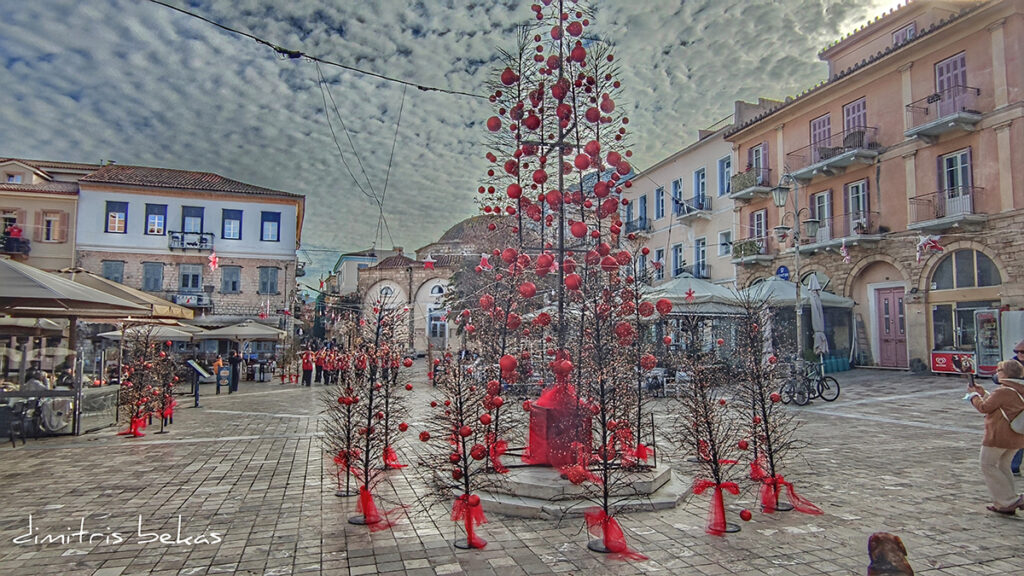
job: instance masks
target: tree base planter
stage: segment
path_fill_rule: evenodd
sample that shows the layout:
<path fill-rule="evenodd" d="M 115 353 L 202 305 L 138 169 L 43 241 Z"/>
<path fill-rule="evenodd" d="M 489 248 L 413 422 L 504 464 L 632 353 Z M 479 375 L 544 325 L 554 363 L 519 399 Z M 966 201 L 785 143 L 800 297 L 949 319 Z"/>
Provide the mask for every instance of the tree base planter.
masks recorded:
<path fill-rule="evenodd" d="M 484 546 L 472 546 L 466 538 L 461 538 L 456 540 L 453 544 L 454 547 L 465 550 L 482 548 Z M 478 539 L 486 546 L 486 541 L 482 539 Z"/>
<path fill-rule="evenodd" d="M 607 554 L 612 552 L 604 545 L 603 539 L 593 539 L 588 542 L 587 547 L 590 550 L 594 552 Z"/>
<path fill-rule="evenodd" d="M 372 525 L 381 522 L 381 519 L 379 518 L 368 521 L 364 515 L 358 515 L 347 518 L 348 523 L 355 525 Z"/>
<path fill-rule="evenodd" d="M 351 497 L 356 496 L 360 493 L 358 491 L 344 490 L 338 490 L 334 493 L 336 497 Z"/>

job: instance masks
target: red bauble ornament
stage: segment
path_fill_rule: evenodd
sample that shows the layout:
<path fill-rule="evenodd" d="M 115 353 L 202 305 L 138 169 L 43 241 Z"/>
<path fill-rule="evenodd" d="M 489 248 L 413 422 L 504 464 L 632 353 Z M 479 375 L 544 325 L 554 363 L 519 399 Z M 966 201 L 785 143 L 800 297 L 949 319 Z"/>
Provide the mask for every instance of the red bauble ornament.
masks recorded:
<path fill-rule="evenodd" d="M 768 359 L 769 364 L 773 364 L 772 365 L 776 364 L 777 360 L 777 357 L 773 355 L 770 355 Z"/>
<path fill-rule="evenodd" d="M 777 403 L 781 401 L 781 395 L 777 392 L 775 392 L 770 395 L 770 399 L 772 403 Z"/>
<path fill-rule="evenodd" d="M 725 406 L 726 404 L 726 400 L 724 399 L 719 399 L 719 403 L 721 406 Z"/>
<path fill-rule="evenodd" d="M 752 517 L 752 515 L 751 511 L 747 509 L 744 509 L 740 511 L 739 515 L 742 521 L 750 521 Z"/>
<path fill-rule="evenodd" d="M 473 494 L 468 497 L 467 502 L 472 508 L 479 505 L 481 500 L 479 496 L 475 494 Z"/>
<path fill-rule="evenodd" d="M 471 427 L 467 425 L 465 425 L 460 428 L 459 433 L 462 437 L 466 437 L 471 436 L 473 432 Z"/>
<path fill-rule="evenodd" d="M 492 400 L 493 405 L 497 408 L 500 408 L 503 404 L 503 398 L 499 396 L 495 396 Z"/>
<path fill-rule="evenodd" d="M 501 129 L 501 120 L 496 116 L 491 116 L 487 121 L 487 127 L 489 131 L 495 132 Z"/>
<path fill-rule="evenodd" d="M 405 387 L 407 391 L 411 391 L 413 389 L 413 385 L 411 384 L 407 384 Z"/>
<path fill-rule="evenodd" d="M 668 346 L 668 345 L 672 344 L 672 338 L 667 336 L 663 338 L 663 341 L 664 345 Z"/>
<path fill-rule="evenodd" d="M 724 345 L 725 342 L 724 339 L 720 338 L 716 340 L 717 345 L 720 346 Z"/>
<path fill-rule="evenodd" d="M 744 451 L 748 449 L 749 445 L 748 441 L 744 439 L 742 439 L 738 441 L 737 445 L 738 449 L 743 450 L 745 450 Z"/>
<path fill-rule="evenodd" d="M 480 420 L 481 424 L 486 425 L 484 426 L 489 425 L 492 421 L 492 417 L 489 413 L 485 413 L 480 416 L 479 420 Z"/>
<path fill-rule="evenodd" d="M 579 290 L 582 286 L 582 279 L 579 275 L 574 273 L 569 275 L 565 277 L 565 286 L 571 290 Z"/>
<path fill-rule="evenodd" d="M 475 460 L 482 460 L 486 455 L 486 448 L 481 444 L 475 444 L 470 451 L 470 456 Z"/>
<path fill-rule="evenodd" d="M 512 372 L 516 370 L 518 363 L 517 359 L 513 355 L 507 354 L 500 358 L 499 363 L 502 372 Z"/>
<path fill-rule="evenodd" d="M 517 74 L 510 68 L 506 67 L 501 74 L 501 81 L 505 86 L 509 86 L 515 83 L 519 78 Z"/>
<path fill-rule="evenodd" d="M 413 359 L 408 357 L 403 360 L 403 366 L 407 368 L 413 366 Z"/>
<path fill-rule="evenodd" d="M 573 236 L 577 238 L 583 238 L 586 234 L 588 230 L 587 225 L 583 222 L 575 222 L 570 226 L 570 231 Z"/>
<path fill-rule="evenodd" d="M 524 282 L 518 286 L 520 295 L 524 298 L 532 298 L 536 293 L 536 287 L 534 283 L 530 282 Z"/>
<path fill-rule="evenodd" d="M 658 300 L 655 304 L 656 309 L 660 315 L 666 315 L 671 312 L 673 307 L 672 302 L 665 298 L 663 298 Z"/>
<path fill-rule="evenodd" d="M 641 368 L 645 370 L 650 370 L 657 366 L 657 361 L 656 357 L 650 354 L 644 354 L 640 359 Z"/>
<path fill-rule="evenodd" d="M 609 256 L 605 256 L 601 262 L 601 267 L 603 271 L 608 272 L 614 272 L 618 270 L 619 264 L 615 257 Z"/>
<path fill-rule="evenodd" d="M 461 479 L 463 476 L 463 472 L 461 468 L 456 468 L 452 470 L 452 475 L 453 479 L 457 481 Z"/>
<path fill-rule="evenodd" d="M 404 432 L 408 430 L 408 424 L 405 422 L 401 422 L 398 426 L 399 431 Z"/>
<path fill-rule="evenodd" d="M 529 399 L 522 402 L 522 408 L 524 412 L 529 412 L 531 409 L 532 405 Z"/>
<path fill-rule="evenodd" d="M 585 170 L 590 167 L 591 160 L 589 155 L 582 153 L 576 156 L 574 160 L 574 165 L 577 169 L 581 170 Z"/>
<path fill-rule="evenodd" d="M 654 305 L 649 302 L 641 302 L 637 308 L 639 315 L 646 318 L 653 315 L 655 310 Z"/>

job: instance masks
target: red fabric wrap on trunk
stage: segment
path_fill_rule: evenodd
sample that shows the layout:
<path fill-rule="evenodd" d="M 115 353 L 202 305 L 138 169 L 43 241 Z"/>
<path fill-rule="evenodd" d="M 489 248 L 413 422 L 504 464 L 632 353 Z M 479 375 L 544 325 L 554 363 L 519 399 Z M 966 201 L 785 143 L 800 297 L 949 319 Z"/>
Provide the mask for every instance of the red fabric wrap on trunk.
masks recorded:
<path fill-rule="evenodd" d="M 406 467 L 406 465 L 400 463 L 396 453 L 392 446 L 389 445 L 384 448 L 383 457 L 385 467 L 391 469 L 398 469 Z"/>
<path fill-rule="evenodd" d="M 451 520 L 456 521 L 463 521 L 465 527 L 467 542 L 471 548 L 484 548 L 487 542 L 475 534 L 474 527 L 487 522 L 482 506 L 478 501 L 476 505 L 469 504 L 469 494 L 463 494 L 454 500 L 452 510 Z"/>
<path fill-rule="evenodd" d="M 380 513 L 369 490 L 365 486 L 361 486 L 357 505 L 357 509 L 363 516 L 366 524 L 369 528 L 371 532 L 375 532 L 389 529 L 394 526 L 395 522 L 389 516 L 401 508 L 397 508 L 384 514 Z"/>
<path fill-rule="evenodd" d="M 733 482 L 716 483 L 711 480 L 703 479 L 696 482 L 693 489 L 694 494 L 701 494 L 709 488 L 714 488 L 714 490 L 706 527 L 706 532 L 713 535 L 720 536 L 724 534 L 726 529 L 725 514 L 724 507 L 723 490 L 735 495 L 739 494 L 739 488 L 737 484 Z"/>
<path fill-rule="evenodd" d="M 601 507 L 591 507 L 586 510 L 584 516 L 589 531 L 593 536 L 602 537 L 605 548 L 614 555 L 623 559 L 647 561 L 648 557 L 632 550 L 628 546 L 621 528 L 613 516 L 608 516 Z"/>
<path fill-rule="evenodd" d="M 762 507 L 765 512 L 770 513 L 774 512 L 776 504 L 782 488 L 786 489 L 790 503 L 792 504 L 795 510 L 802 513 L 815 515 L 822 514 L 822 510 L 808 500 L 796 494 L 795 490 L 792 483 L 786 481 L 782 475 L 777 475 L 773 478 L 771 477 L 764 479 L 761 489 L 761 495 Z"/>

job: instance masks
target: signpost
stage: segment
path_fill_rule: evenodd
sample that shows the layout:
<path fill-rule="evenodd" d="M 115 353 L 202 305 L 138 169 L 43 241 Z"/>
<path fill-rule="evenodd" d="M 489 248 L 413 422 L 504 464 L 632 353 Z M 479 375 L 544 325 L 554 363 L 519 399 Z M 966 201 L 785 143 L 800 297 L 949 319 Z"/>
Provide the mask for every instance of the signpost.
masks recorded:
<path fill-rule="evenodd" d="M 205 368 L 194 360 L 190 359 L 185 362 L 194 370 L 193 388 L 195 407 L 200 407 L 200 397 L 199 386 L 201 378 L 209 378 L 213 376 L 205 370 Z"/>
<path fill-rule="evenodd" d="M 790 272 L 788 268 L 784 265 L 780 265 L 775 272 L 776 276 L 783 280 L 790 280 Z"/>

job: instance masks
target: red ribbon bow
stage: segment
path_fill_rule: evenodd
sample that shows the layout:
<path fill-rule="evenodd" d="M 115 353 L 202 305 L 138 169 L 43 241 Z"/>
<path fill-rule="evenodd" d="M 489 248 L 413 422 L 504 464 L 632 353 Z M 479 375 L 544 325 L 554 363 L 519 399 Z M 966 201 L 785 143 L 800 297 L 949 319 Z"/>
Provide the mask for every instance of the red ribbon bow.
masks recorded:
<path fill-rule="evenodd" d="M 464 522 L 468 545 L 473 548 L 482 548 L 486 546 L 487 542 L 475 534 L 474 527 L 486 523 L 487 521 L 478 496 L 474 495 L 464 494 L 455 499 L 453 503 L 451 519 L 457 522 L 461 520 Z"/>
<path fill-rule="evenodd" d="M 363 516 L 366 524 L 369 528 L 371 532 L 375 532 L 390 529 L 396 522 L 389 517 L 401 507 L 382 514 L 379 511 L 370 492 L 365 486 L 361 486 L 357 505 L 357 509 Z"/>
<path fill-rule="evenodd" d="M 739 488 L 737 484 L 732 482 L 715 483 L 713 480 L 703 479 L 695 482 L 693 489 L 694 494 L 700 495 L 709 488 L 714 488 L 714 491 L 706 525 L 706 532 L 713 535 L 720 536 L 724 534 L 726 530 L 725 514 L 724 507 L 723 490 L 735 495 L 739 494 Z"/>
<path fill-rule="evenodd" d="M 593 536 L 602 537 L 605 548 L 614 555 L 623 559 L 638 560 L 642 561 L 648 559 L 648 557 L 630 549 L 626 541 L 621 528 L 613 516 L 609 516 L 601 507 L 592 507 L 585 510 L 584 517 L 589 531 Z"/>

